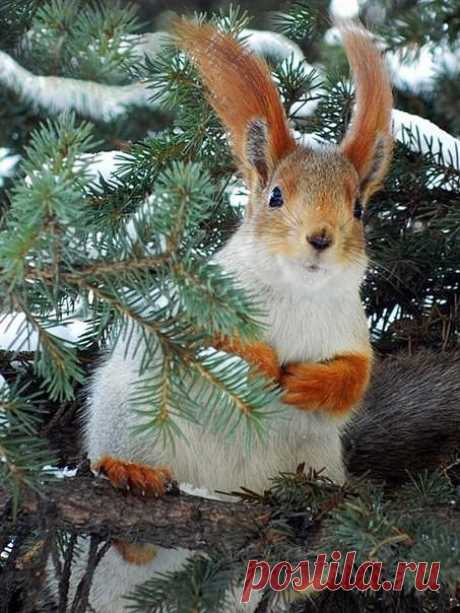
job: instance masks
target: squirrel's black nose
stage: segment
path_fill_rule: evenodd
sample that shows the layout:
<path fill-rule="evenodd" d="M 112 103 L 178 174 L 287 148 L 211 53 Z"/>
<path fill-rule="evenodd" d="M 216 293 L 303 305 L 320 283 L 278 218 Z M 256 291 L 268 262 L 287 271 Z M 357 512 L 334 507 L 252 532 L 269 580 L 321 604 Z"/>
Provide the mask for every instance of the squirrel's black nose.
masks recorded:
<path fill-rule="evenodd" d="M 324 232 L 314 234 L 310 236 L 307 236 L 307 240 L 309 244 L 313 246 L 316 250 L 320 251 L 324 250 L 329 247 L 332 243 L 332 238 L 327 233 L 323 231 Z"/>

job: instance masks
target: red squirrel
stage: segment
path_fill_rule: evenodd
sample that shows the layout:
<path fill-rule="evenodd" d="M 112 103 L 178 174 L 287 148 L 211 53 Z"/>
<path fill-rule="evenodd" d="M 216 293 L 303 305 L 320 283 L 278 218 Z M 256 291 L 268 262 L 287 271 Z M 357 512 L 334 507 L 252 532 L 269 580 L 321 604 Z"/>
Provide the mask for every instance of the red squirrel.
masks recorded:
<path fill-rule="evenodd" d="M 256 292 L 266 311 L 264 337 L 254 344 L 244 345 L 237 339 L 218 339 L 216 347 L 238 354 L 280 384 L 282 395 L 277 407 L 281 418 L 273 417 L 266 438 L 247 451 L 239 435 L 227 440 L 223 434 L 207 431 L 206 425 L 180 421 L 184 439 L 177 440 L 175 450 L 155 447 L 149 438 L 132 433 L 139 417 L 129 404 L 134 382 L 138 381 L 142 349 L 134 355 L 121 338 L 107 360 L 97 369 L 91 387 L 85 426 L 85 447 L 94 467 L 119 487 L 161 496 L 171 478 L 210 490 L 233 490 L 243 486 L 260 491 L 269 484 L 269 478 L 281 471 L 292 471 L 301 463 L 323 470 L 338 483 L 345 479 L 340 437 L 342 426 L 360 406 L 369 382 L 373 359 L 365 313 L 359 294 L 367 262 L 361 213 L 371 195 L 381 187 L 392 153 L 391 123 L 392 95 L 389 78 L 380 54 L 366 29 L 356 24 L 339 25 L 346 54 L 352 69 L 356 91 L 356 103 L 351 123 L 341 143 L 315 150 L 296 142 L 267 64 L 230 36 L 210 26 L 180 20 L 173 31 L 178 46 L 190 55 L 203 81 L 210 102 L 228 132 L 234 158 L 250 193 L 246 214 L 238 230 L 212 259 L 235 277 L 241 286 Z M 115 613 L 126 610 L 122 595 L 153 574 L 181 566 L 188 552 L 117 542 L 101 562 L 96 572 L 89 601 L 98 613 Z M 237 603 L 227 611 L 238 611 Z"/>

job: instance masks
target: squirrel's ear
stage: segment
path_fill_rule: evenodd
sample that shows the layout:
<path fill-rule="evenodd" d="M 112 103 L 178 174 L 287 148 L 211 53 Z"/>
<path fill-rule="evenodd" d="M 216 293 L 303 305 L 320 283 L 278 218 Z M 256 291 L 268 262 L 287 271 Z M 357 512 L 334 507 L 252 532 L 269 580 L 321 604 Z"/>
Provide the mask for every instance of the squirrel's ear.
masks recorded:
<path fill-rule="evenodd" d="M 353 164 L 359 176 L 361 201 L 366 202 L 372 194 L 380 188 L 391 160 L 392 149 L 391 116 L 393 101 L 390 79 L 381 55 L 372 40 L 370 33 L 361 26 L 351 23 L 338 23 L 347 57 L 353 72 L 356 94 L 355 108 L 350 125 L 340 146 L 341 151 Z"/>
<path fill-rule="evenodd" d="M 234 156 L 250 188 L 266 183 L 270 174 L 281 159 L 296 147 L 278 91 L 273 81 L 267 64 L 229 34 L 225 34 L 208 24 L 199 24 L 184 20 L 174 22 L 173 32 L 177 45 L 189 53 L 199 72 L 207 91 L 209 101 L 229 132 Z"/>
<path fill-rule="evenodd" d="M 271 172 L 268 146 L 269 146 L 267 123 L 260 119 L 256 119 L 249 122 L 247 131 L 246 152 L 247 164 L 253 167 L 257 175 L 259 185 L 264 188 Z"/>

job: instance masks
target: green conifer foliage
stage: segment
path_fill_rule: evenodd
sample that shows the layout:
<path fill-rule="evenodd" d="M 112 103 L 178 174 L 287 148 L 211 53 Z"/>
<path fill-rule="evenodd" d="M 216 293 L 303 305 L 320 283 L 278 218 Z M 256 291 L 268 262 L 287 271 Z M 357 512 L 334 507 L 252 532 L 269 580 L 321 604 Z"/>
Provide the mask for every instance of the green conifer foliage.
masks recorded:
<path fill-rule="evenodd" d="M 1 184 L 0 273 L 1 314 L 16 326 L 17 342 L 0 350 L 0 369 L 8 384 L 0 390 L 0 487 L 11 496 L 13 515 L 20 509 L 22 493 L 30 488 L 42 493 L 53 476 L 50 466 L 67 463 L 70 456 L 48 442 L 50 429 L 81 409 L 81 391 L 96 353 L 126 335 L 132 353 L 145 340 L 141 379 L 132 394 L 133 411 L 150 402 L 138 434 L 150 434 L 153 443 L 172 446 L 181 434 L 180 419 L 197 421 L 228 434 L 243 433 L 249 446 L 264 435 L 272 416 L 267 407 L 280 391 L 262 376 L 246 378 L 248 367 L 242 359 L 210 349 L 213 337 L 224 335 L 250 340 L 260 335 L 263 306 L 209 259 L 239 224 L 245 190 L 232 161 L 226 135 L 209 106 L 193 65 L 171 45 L 163 42 L 159 53 L 149 48 L 148 25 L 139 21 L 134 8 L 115 3 L 54 0 L 5 0 L 0 8 L 0 63 L 10 59 L 32 74 L 90 83 L 78 108 L 55 109 L 44 95 L 36 100 L 8 63 L 15 76 L 0 86 L 0 146 L 22 158 Z M 408 582 L 401 593 L 323 593 L 311 602 L 293 603 L 292 611 L 455 611 L 459 572 L 458 494 L 449 471 L 422 474 L 394 493 L 364 479 L 341 488 L 301 468 L 293 474 L 275 476 L 269 492 L 245 492 L 241 498 L 271 507 L 272 540 L 248 545 L 236 554 L 224 546 L 208 555 L 196 554 L 184 569 L 153 578 L 129 596 L 131 611 L 221 611 L 231 582 L 240 581 L 248 558 L 298 561 L 322 552 L 358 550 L 360 561 L 376 557 L 383 560 L 385 577 L 390 577 L 398 560 L 442 561 L 441 591 L 416 595 Z M 427 347 L 439 351 L 458 347 L 460 317 L 460 153 L 406 125 L 395 145 L 394 160 L 383 190 L 374 197 L 365 215 L 370 266 L 363 290 L 374 346 L 381 355 Z M 353 92 L 341 49 L 324 43 L 326 2 L 298 2 L 282 7 L 273 26 L 312 53 L 315 68 L 267 54 L 290 120 L 299 137 L 313 133 L 315 138 L 338 143 L 348 123 L 353 105 Z M 457 53 L 460 22 L 457 2 L 387 2 L 385 19 L 374 23 L 385 49 L 406 51 L 443 44 Z M 42 531 L 7 521 L 0 534 L 0 590 L 8 586 L 7 607 L 28 588 L 8 581 L 16 558 L 35 547 L 54 558 L 79 549 L 76 537 L 60 531 L 54 548 L 44 516 Z M 396 91 L 396 107 L 430 118 L 455 137 L 459 133 L 458 74 L 442 68 L 429 95 Z M 235 8 L 206 17 L 238 36 L 247 37 L 248 15 Z M 93 90 L 94 83 L 127 96 L 127 104 L 104 114 L 97 106 L 110 90 Z M 95 154 L 116 150 L 118 166 L 111 174 L 94 176 Z M 77 341 L 56 330 L 76 318 L 87 323 Z M 68 80 L 54 82 L 56 100 L 61 100 Z M 318 102 L 315 111 L 306 117 L 299 102 Z M 363 11 L 370 20 L 374 3 L 368 2 Z M 206 409 L 199 403 L 206 393 Z"/>

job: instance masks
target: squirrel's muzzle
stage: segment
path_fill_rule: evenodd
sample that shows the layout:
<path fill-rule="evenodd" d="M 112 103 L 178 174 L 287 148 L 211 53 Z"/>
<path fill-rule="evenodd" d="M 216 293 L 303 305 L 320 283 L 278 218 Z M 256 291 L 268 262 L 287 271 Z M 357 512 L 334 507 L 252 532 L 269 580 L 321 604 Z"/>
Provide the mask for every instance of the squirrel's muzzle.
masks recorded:
<path fill-rule="evenodd" d="M 307 241 L 315 250 L 319 251 L 323 251 L 332 245 L 333 241 L 333 238 L 331 233 L 325 229 L 321 229 L 323 230 L 313 232 L 313 233 L 307 236 Z"/>

